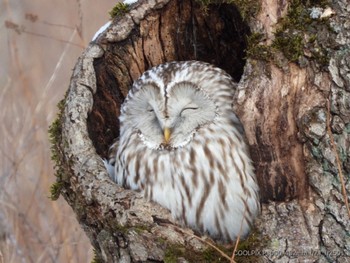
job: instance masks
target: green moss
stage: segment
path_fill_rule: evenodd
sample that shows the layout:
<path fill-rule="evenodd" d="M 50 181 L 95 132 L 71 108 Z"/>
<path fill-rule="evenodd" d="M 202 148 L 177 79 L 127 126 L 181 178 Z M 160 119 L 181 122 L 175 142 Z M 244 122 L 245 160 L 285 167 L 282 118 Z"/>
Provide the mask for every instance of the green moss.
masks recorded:
<path fill-rule="evenodd" d="M 126 234 L 131 231 L 135 231 L 138 234 L 142 234 L 140 233 L 145 232 L 149 231 L 149 226 L 145 225 L 139 225 L 133 226 L 125 225 L 118 225 L 120 224 L 113 226 L 113 231 L 115 232 L 119 232 L 123 234 Z"/>
<path fill-rule="evenodd" d="M 129 11 L 129 5 L 124 3 L 119 3 L 121 2 L 117 3 L 109 13 L 110 17 L 113 18 L 117 16 L 119 16 L 123 15 Z"/>
<path fill-rule="evenodd" d="M 62 179 L 65 173 L 63 166 L 62 156 L 63 156 L 61 147 L 62 135 L 62 115 L 64 110 L 65 98 L 57 104 L 58 110 L 58 115 L 55 120 L 50 126 L 48 130 L 50 144 L 51 146 L 51 159 L 54 163 L 55 174 L 56 178 L 56 182 L 51 185 L 50 190 L 50 196 L 51 200 L 57 200 L 59 197 L 62 189 L 64 185 Z"/>
<path fill-rule="evenodd" d="M 164 262 L 167 263 L 174 263 L 178 262 L 178 258 L 185 257 L 185 255 L 186 249 L 183 247 L 179 245 L 174 245 L 167 247 L 167 248 L 165 252 L 164 258 Z"/>
<path fill-rule="evenodd" d="M 113 228 L 113 232 L 119 232 L 123 234 L 127 234 L 130 229 L 130 227 L 121 225 L 117 224 L 119 225 L 115 225 Z"/>
<path fill-rule="evenodd" d="M 286 16 L 280 19 L 279 24 L 279 30 L 285 31 L 293 29 L 304 30 L 313 22 L 313 20 L 310 16 L 310 13 L 308 9 L 309 6 L 304 5 L 303 0 L 291 0 L 290 5 Z"/>
<path fill-rule="evenodd" d="M 254 33 L 247 38 L 247 47 L 246 51 L 247 57 L 267 61 L 274 62 L 277 66 L 281 66 L 281 62 L 277 54 L 283 54 L 288 62 L 295 62 L 302 66 L 308 61 L 316 61 L 321 68 L 328 66 L 329 62 L 329 56 L 326 48 L 331 45 L 333 33 L 329 25 L 329 19 L 313 19 L 310 15 L 310 7 L 326 7 L 328 0 L 317 1 L 305 0 L 292 0 L 290 4 L 286 15 L 278 21 L 274 34 L 274 38 L 271 45 L 267 45 L 261 44 L 264 38 L 260 34 Z"/>
<path fill-rule="evenodd" d="M 330 58 L 329 54 L 327 50 L 323 48 L 322 48 L 318 50 L 316 49 L 311 52 L 313 59 L 318 62 L 319 65 L 323 67 L 328 67 L 330 59 Z"/>
<path fill-rule="evenodd" d="M 132 228 L 135 232 L 139 234 L 146 231 L 149 231 L 149 227 L 144 225 L 138 225 L 136 226 L 135 226 Z"/>
<path fill-rule="evenodd" d="M 57 142 L 59 142 L 61 137 L 62 127 L 61 122 L 62 114 L 64 107 L 65 100 L 61 100 L 57 105 L 58 109 L 58 115 L 54 121 L 50 126 L 48 131 L 49 135 L 49 140 L 51 144 L 51 159 L 56 162 L 60 161 L 59 160 L 60 152 L 59 146 L 58 148 Z"/>
<path fill-rule="evenodd" d="M 157 243 L 162 245 L 164 249 L 164 262 L 169 263 L 174 263 L 179 261 L 179 258 L 182 258 L 189 262 L 206 263 L 219 263 L 229 262 L 229 260 L 214 248 L 210 247 L 203 251 L 194 251 L 189 248 L 183 246 L 182 244 L 172 243 L 160 237 L 157 238 Z M 259 255 L 246 255 L 245 252 L 256 251 L 261 251 L 269 244 L 269 240 L 256 230 L 253 231 L 246 240 L 241 240 L 238 247 L 235 259 L 235 262 L 258 262 L 260 259 Z M 136 231 L 139 235 L 141 231 L 149 231 L 148 226 L 137 226 L 131 227 L 129 226 L 115 225 L 110 232 L 119 232 L 126 236 L 132 231 Z M 230 246 L 226 246 L 218 244 L 214 245 L 230 258 L 234 247 L 234 243 Z"/>
<path fill-rule="evenodd" d="M 298 62 L 300 58 L 303 54 L 304 43 L 303 42 L 302 36 L 298 34 L 295 35 L 291 34 L 287 34 L 283 31 L 279 31 L 275 33 L 275 38 L 272 44 L 272 47 L 282 52 L 287 59 L 292 62 Z"/>
<path fill-rule="evenodd" d="M 230 258 L 233 252 L 234 248 L 234 244 L 230 246 L 225 246 L 218 244 L 214 245 L 223 253 L 227 255 L 226 257 L 219 252 L 215 249 L 211 247 L 209 247 L 202 252 L 195 252 L 185 249 L 182 245 L 174 244 L 166 246 L 164 261 L 169 263 L 178 262 L 178 258 L 183 258 L 189 262 L 216 263 L 231 262 L 227 257 L 229 257 Z M 270 239 L 264 236 L 258 231 L 254 229 L 247 239 L 240 241 L 238 246 L 234 260 L 238 263 L 257 262 L 262 259 L 261 258 L 262 253 L 259 254 L 254 252 L 262 252 L 264 248 L 270 244 Z"/>
<path fill-rule="evenodd" d="M 166 240 L 165 239 L 161 237 L 157 237 L 156 240 L 157 243 L 162 244 L 166 244 Z"/>
<path fill-rule="evenodd" d="M 292 0 L 287 13 L 278 23 L 275 33 L 275 38 L 272 44 L 272 47 L 282 52 L 289 61 L 298 63 L 304 59 L 315 60 L 321 67 L 329 65 L 329 59 L 327 49 L 327 42 L 322 39 L 318 39 L 320 36 L 319 32 L 328 32 L 326 34 L 330 35 L 332 33 L 329 29 L 329 24 L 328 19 L 313 19 L 310 15 L 310 8 L 317 6 L 321 7 L 325 6 L 327 1 L 318 1 Z"/>
<path fill-rule="evenodd" d="M 259 33 L 252 33 L 251 35 L 247 36 L 247 44 L 246 55 L 247 57 L 259 60 L 269 61 L 270 60 L 272 55 L 271 52 L 271 47 L 266 45 L 260 44 L 263 38 L 263 35 Z"/>
<path fill-rule="evenodd" d="M 57 182 L 53 183 L 50 187 L 50 194 L 49 198 L 53 201 L 57 200 L 59 197 L 62 189 L 64 185 L 62 182 Z"/>
<path fill-rule="evenodd" d="M 208 248 L 203 252 L 203 256 L 204 262 L 212 263 L 216 263 L 229 262 L 229 260 L 218 252 L 218 251 L 213 248 Z M 230 257 L 233 250 L 233 246 L 229 248 L 218 245 L 216 245 L 218 248 L 228 256 Z"/>
<path fill-rule="evenodd" d="M 172 244 L 167 246 L 165 250 L 164 261 L 166 263 L 174 263 L 178 262 L 180 258 L 184 258 L 187 262 L 206 263 L 216 263 L 221 262 L 221 263 L 225 262 L 229 262 L 229 261 L 214 249 L 210 248 L 202 252 L 195 252 L 187 249 L 181 245 L 177 244 Z"/>
<path fill-rule="evenodd" d="M 267 236 L 263 236 L 258 230 L 254 229 L 253 229 L 251 233 L 248 237 L 247 239 L 241 241 L 238 245 L 236 252 L 235 261 L 238 263 L 247 263 L 260 262 L 261 258 L 261 253 L 265 247 L 266 248 L 269 244 L 270 240 Z"/>
<path fill-rule="evenodd" d="M 229 262 L 225 257 L 221 255 L 218 251 L 213 248 L 209 248 L 202 252 L 194 251 L 192 251 L 188 249 L 179 244 L 168 244 L 165 250 L 164 262 L 169 263 L 174 263 L 179 261 L 179 258 L 182 258 L 189 262 L 206 263 L 218 263 Z M 220 248 L 224 253 L 228 253 L 229 256 L 229 250 L 223 247 L 219 246 L 219 250 Z"/>
<path fill-rule="evenodd" d="M 93 252 L 94 256 L 91 262 L 92 263 L 100 263 L 104 262 L 99 256 L 94 248 Z"/>
<path fill-rule="evenodd" d="M 250 17 L 255 17 L 259 12 L 261 8 L 261 1 L 251 0 L 233 0 L 229 2 L 231 2 L 235 4 L 238 8 L 240 12 L 243 19 L 245 20 L 249 20 Z"/>
<path fill-rule="evenodd" d="M 201 4 L 203 8 L 203 10 L 207 13 L 210 4 L 211 5 L 217 5 L 225 3 L 228 4 L 234 4 L 238 9 L 241 15 L 244 20 L 248 20 L 251 17 L 253 17 L 257 15 L 260 9 L 260 1 L 252 0 L 197 0 L 197 2 Z"/>

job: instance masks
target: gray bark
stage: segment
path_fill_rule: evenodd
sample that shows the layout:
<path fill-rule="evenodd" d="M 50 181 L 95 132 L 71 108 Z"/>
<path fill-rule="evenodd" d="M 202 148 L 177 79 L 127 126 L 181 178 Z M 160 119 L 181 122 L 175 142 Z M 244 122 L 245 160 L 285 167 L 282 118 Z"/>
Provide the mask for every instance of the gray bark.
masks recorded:
<path fill-rule="evenodd" d="M 207 15 L 196 1 L 138 1 L 126 14 L 114 19 L 112 25 L 89 46 L 78 60 L 64 104 L 54 147 L 58 156 L 58 179 L 61 193 L 73 209 L 96 251 L 97 258 L 105 262 L 120 262 L 175 261 L 202 262 L 223 259 L 220 255 L 208 257 L 208 250 L 212 255 L 216 253 L 210 246 L 194 237 L 193 231 L 182 226 L 172 219 L 168 211 L 153 203 L 146 202 L 138 193 L 122 189 L 110 180 L 104 167 L 101 157 L 105 158 L 109 146 L 118 135 L 117 118 L 120 106 L 133 80 L 137 78 L 148 68 L 166 61 L 195 59 L 208 61 L 227 70 L 235 79 L 240 80 L 235 99 L 235 108 L 245 128 L 261 190 L 262 203 L 262 213 L 257 221 L 254 235 L 258 235 L 259 243 L 249 244 L 249 253 L 261 253 L 253 257 L 255 262 L 346 262 L 350 256 L 350 219 L 344 202 L 336 159 L 336 153 L 330 142 L 330 136 L 334 137 L 341 163 L 348 193 L 350 189 L 349 175 L 350 169 L 350 102 L 350 5 L 344 0 L 328 4 L 335 13 L 329 19 L 333 32 L 325 34 L 325 39 L 335 36 L 334 45 L 326 47 L 330 57 L 329 69 L 320 68 L 317 61 L 307 60 L 296 64 L 283 60 L 278 67 L 274 61 L 265 61 L 248 58 L 244 67 L 240 47 L 246 45 L 244 38 L 248 31 L 262 33 L 265 37 L 265 43 L 269 44 L 273 39 L 274 20 L 286 15 L 287 6 L 278 1 L 262 2 L 259 14 L 249 18 L 249 25 L 240 18 L 233 5 L 210 6 Z M 327 132 L 327 119 L 329 115 L 332 133 Z M 280 58 L 284 55 L 276 52 L 271 55 Z M 246 261 L 252 256 L 239 258 Z M 330 112 L 326 101 L 330 100 Z"/>

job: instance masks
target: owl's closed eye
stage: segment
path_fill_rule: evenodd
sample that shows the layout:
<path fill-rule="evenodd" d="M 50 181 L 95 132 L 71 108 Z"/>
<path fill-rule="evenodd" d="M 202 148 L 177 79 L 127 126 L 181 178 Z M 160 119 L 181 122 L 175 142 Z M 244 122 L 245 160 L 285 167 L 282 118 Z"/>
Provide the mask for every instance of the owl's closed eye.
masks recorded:
<path fill-rule="evenodd" d="M 160 148 L 167 146 L 174 148 L 181 147 L 188 143 L 196 130 L 202 126 L 213 121 L 216 114 L 216 108 L 215 104 L 205 92 L 201 90 L 193 83 L 188 81 L 176 83 L 169 87 L 167 93 L 154 83 L 148 83 L 135 92 L 132 97 L 123 107 L 128 118 L 126 121 L 136 130 L 138 130 L 140 135 L 146 144 L 151 145 L 151 148 Z"/>

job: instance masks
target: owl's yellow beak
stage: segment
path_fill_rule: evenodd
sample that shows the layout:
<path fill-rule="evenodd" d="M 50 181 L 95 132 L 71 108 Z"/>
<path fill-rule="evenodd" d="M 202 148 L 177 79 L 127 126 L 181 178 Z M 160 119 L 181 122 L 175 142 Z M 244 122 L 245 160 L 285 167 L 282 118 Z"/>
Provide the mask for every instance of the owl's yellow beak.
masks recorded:
<path fill-rule="evenodd" d="M 171 132 L 170 128 L 166 127 L 165 126 L 163 133 L 164 131 L 164 139 L 166 144 L 168 144 L 170 140 Z"/>

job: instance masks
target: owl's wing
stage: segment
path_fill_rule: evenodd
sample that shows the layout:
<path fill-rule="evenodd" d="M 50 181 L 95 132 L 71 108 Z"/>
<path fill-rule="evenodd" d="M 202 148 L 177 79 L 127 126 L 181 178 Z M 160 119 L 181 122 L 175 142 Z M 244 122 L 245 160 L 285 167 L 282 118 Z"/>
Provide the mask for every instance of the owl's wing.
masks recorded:
<path fill-rule="evenodd" d="M 113 143 L 109 149 L 108 154 L 108 158 L 107 160 L 105 159 L 102 160 L 107 171 L 110 176 L 114 181 L 115 177 L 115 171 L 116 155 L 119 145 L 119 138 L 117 138 Z"/>

